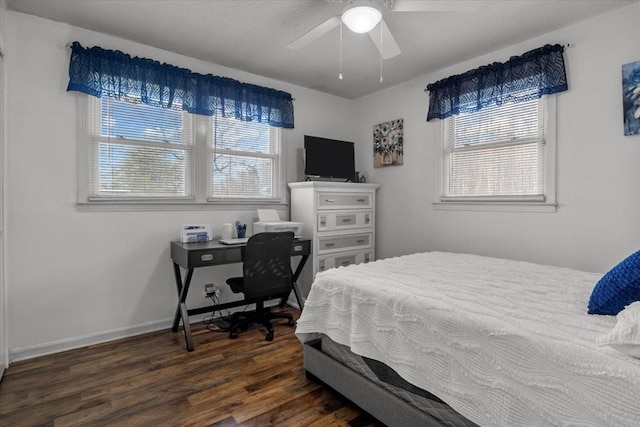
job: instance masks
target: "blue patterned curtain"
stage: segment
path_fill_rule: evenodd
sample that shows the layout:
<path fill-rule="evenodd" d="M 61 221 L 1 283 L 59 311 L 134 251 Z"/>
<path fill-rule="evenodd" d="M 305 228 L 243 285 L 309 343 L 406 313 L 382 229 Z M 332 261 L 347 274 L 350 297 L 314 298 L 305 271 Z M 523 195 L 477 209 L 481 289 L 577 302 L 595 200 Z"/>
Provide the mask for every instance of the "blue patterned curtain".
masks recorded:
<path fill-rule="evenodd" d="M 99 47 L 84 48 L 77 42 L 73 42 L 70 62 L 68 91 L 79 91 L 97 97 L 106 95 L 120 99 L 124 97 L 133 97 L 143 103 L 166 108 L 180 108 L 191 113 L 211 116 L 219 114 L 245 121 L 255 121 L 269 124 L 276 127 L 294 128 L 293 100 L 289 93 L 255 85 L 239 82 L 230 78 L 195 73 L 188 69 L 181 68 L 149 59 L 133 57 L 120 51 L 106 50 Z"/>
<path fill-rule="evenodd" d="M 499 105 L 505 102 L 521 102 L 539 98 L 544 95 L 568 90 L 563 54 L 564 49 L 560 44 L 544 46 L 521 55 L 512 57 L 505 63 L 495 63 L 472 70 L 460 75 L 455 75 L 428 85 L 426 90 L 430 92 L 427 121 L 436 118 L 441 119 L 464 112 L 475 112 L 488 105 Z"/>

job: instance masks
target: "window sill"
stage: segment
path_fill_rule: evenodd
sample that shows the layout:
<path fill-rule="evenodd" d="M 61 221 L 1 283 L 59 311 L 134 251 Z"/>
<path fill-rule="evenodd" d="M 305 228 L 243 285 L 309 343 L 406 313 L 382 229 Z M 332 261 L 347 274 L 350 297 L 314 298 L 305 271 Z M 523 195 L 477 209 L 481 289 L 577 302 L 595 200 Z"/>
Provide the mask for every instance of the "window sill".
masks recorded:
<path fill-rule="evenodd" d="M 446 202 L 433 202 L 434 210 L 476 211 L 516 212 L 551 213 L 557 212 L 557 203 L 542 202 L 506 201 L 502 202 L 492 201 L 448 201 Z"/>
<path fill-rule="evenodd" d="M 273 209 L 285 208 L 289 205 L 284 202 L 270 200 L 265 202 L 247 201 L 214 201 L 207 203 L 181 202 L 162 202 L 118 201 L 105 201 L 77 203 L 76 205 L 78 212 L 103 212 L 107 211 L 116 212 L 145 211 L 213 211 L 236 210 L 250 210 L 270 208 Z"/>

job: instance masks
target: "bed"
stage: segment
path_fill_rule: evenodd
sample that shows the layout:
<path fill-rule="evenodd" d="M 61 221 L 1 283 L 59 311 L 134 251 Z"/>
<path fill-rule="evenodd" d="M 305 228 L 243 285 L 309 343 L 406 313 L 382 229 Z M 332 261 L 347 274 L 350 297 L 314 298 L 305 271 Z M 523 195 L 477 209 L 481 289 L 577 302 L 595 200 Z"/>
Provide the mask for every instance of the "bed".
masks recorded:
<path fill-rule="evenodd" d="M 616 327 L 616 316 L 587 314 L 586 308 L 592 291 L 602 275 L 563 268 L 467 254 L 427 252 L 329 270 L 317 275 L 296 328 L 296 334 L 304 344 L 304 364 L 309 376 L 325 382 L 388 425 L 467 426 L 640 426 L 640 360 L 602 344 L 602 338 Z"/>

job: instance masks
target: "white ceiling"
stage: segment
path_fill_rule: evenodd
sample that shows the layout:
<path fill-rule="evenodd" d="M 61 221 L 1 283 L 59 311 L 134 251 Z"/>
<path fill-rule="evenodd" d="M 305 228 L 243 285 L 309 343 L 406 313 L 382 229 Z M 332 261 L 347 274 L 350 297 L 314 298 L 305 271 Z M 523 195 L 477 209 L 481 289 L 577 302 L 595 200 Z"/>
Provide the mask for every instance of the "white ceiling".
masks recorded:
<path fill-rule="evenodd" d="M 384 18 L 402 52 L 399 56 L 381 62 L 384 81 L 380 82 L 380 56 L 369 36 L 343 29 L 343 80 L 339 80 L 339 28 L 334 29 L 300 51 L 288 49 L 288 44 L 315 26 L 342 12 L 348 0 L 45 0 L 7 0 L 8 8 L 131 40 L 199 59 L 352 99 L 398 84 L 457 63 L 635 2 L 619 0 L 514 0 L 492 1 L 477 0 L 477 10 L 462 12 L 393 12 L 381 4 Z"/>

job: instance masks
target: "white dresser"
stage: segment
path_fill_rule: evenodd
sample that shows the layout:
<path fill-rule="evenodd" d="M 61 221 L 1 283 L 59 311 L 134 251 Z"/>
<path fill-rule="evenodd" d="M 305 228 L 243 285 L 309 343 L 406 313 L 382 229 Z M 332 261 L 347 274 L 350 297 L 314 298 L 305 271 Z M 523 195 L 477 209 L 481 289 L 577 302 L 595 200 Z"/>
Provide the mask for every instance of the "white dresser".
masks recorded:
<path fill-rule="evenodd" d="M 320 181 L 289 183 L 291 194 L 291 220 L 304 223 L 302 236 L 312 239 L 312 254 L 298 281 L 298 285 L 304 298 L 308 295 L 315 274 L 331 268 L 372 261 L 375 259 L 375 201 L 378 184 L 326 182 Z"/>

